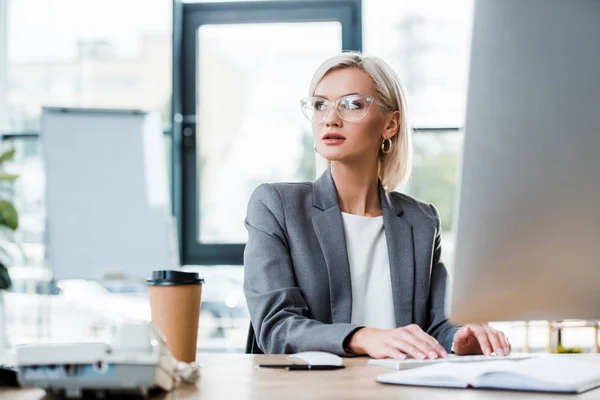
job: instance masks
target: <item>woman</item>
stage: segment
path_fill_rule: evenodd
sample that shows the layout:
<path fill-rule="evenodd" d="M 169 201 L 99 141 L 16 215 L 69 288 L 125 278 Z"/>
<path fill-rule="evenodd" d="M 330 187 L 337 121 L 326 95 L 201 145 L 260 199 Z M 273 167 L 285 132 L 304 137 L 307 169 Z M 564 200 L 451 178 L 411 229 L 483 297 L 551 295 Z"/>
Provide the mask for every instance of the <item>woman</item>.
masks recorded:
<path fill-rule="evenodd" d="M 486 325 L 468 324 L 459 329 L 448 322 L 444 314 L 444 301 L 447 272 L 441 260 L 440 220 L 435 207 L 392 190 L 409 176 L 411 157 L 411 131 L 407 122 L 404 95 L 397 75 L 383 60 L 354 53 L 344 53 L 326 60 L 316 71 L 310 86 L 310 97 L 302 100 L 303 111 L 312 124 L 316 152 L 328 161 L 329 167 L 314 183 L 289 183 L 263 184 L 256 189 L 249 202 L 245 225 L 249 235 L 244 256 L 245 273 L 244 289 L 259 347 L 267 353 L 291 353 L 310 350 L 331 352 L 341 355 L 367 355 L 374 358 L 445 358 L 451 350 L 458 354 L 510 354 L 510 346 L 504 334 Z"/>

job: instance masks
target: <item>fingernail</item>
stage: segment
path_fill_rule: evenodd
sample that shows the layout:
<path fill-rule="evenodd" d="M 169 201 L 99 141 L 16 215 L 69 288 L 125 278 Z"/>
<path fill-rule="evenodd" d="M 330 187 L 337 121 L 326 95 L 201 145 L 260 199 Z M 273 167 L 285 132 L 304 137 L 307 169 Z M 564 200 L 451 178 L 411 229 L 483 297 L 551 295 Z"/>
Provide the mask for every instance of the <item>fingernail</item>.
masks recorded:
<path fill-rule="evenodd" d="M 499 356 L 503 356 L 505 355 L 503 350 L 499 348 L 499 349 L 496 350 L 496 354 Z"/>
<path fill-rule="evenodd" d="M 431 352 L 428 354 L 430 359 L 434 359 L 438 358 L 438 354 L 437 353 L 432 351 L 433 352 Z"/>
<path fill-rule="evenodd" d="M 421 359 L 421 360 L 425 358 L 426 357 L 425 354 L 421 353 L 417 353 L 417 358 Z"/>
<path fill-rule="evenodd" d="M 508 354 L 506 355 L 510 354 L 510 349 L 507 347 L 504 348 L 505 354 Z"/>
<path fill-rule="evenodd" d="M 448 353 L 444 350 L 442 350 L 442 354 L 444 358 L 448 358 L 449 357 Z"/>
<path fill-rule="evenodd" d="M 490 349 L 485 349 L 484 352 L 484 354 L 488 356 L 492 354 L 491 353 Z"/>

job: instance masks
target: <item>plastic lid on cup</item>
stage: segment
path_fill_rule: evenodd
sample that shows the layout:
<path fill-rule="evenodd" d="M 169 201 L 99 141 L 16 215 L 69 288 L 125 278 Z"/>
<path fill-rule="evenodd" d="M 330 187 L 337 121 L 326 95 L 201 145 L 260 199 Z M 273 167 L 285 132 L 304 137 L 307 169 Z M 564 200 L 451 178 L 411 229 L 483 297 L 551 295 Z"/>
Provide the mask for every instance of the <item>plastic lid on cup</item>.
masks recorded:
<path fill-rule="evenodd" d="M 192 272 L 187 272 L 175 270 L 156 270 L 152 272 L 152 276 L 146 280 L 147 284 L 150 286 L 160 286 L 183 285 L 200 285 L 204 284 L 204 279 L 200 278 L 198 273 Z"/>

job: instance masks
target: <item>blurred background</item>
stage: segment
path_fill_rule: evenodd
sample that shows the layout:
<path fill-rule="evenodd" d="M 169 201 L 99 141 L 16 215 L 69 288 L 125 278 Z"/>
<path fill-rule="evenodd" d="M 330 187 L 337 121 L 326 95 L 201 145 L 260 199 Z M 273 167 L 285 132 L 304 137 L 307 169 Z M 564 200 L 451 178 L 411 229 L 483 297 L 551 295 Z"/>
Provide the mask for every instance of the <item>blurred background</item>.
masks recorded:
<path fill-rule="evenodd" d="M 242 290 L 243 269 L 241 256 L 247 233 L 243 225 L 249 195 L 260 182 L 313 180 L 316 174 L 310 126 L 300 112 L 299 99 L 306 96 L 312 72 L 324 59 L 347 48 L 382 57 L 395 68 L 406 88 L 410 121 L 414 129 L 414 170 L 411 182 L 401 190 L 436 205 L 443 219 L 443 257 L 451 270 L 453 253 L 453 207 L 462 143 L 473 5 L 471 0 L 382 0 L 276 1 L 212 3 L 159 0 L 0 0 L 0 133 L 3 150 L 15 149 L 14 155 L 3 163 L 4 173 L 19 175 L 2 183 L 2 194 L 17 210 L 20 224 L 16 230 L 4 229 L 0 240 L 0 263 L 7 268 L 13 285 L 2 293 L 2 338 L 8 348 L 23 343 L 81 341 L 106 337 L 122 320 L 150 318 L 145 281 L 128 278 L 126 273 L 89 279 L 54 279 L 50 255 L 45 253 L 47 219 L 44 163 L 40 140 L 42 106 L 152 110 L 161 114 L 171 210 L 175 218 L 180 260 L 186 270 L 198 271 L 206 281 L 203 291 L 198 346 L 201 351 L 243 352 L 249 319 Z M 557 326 L 545 321 L 497 323 L 509 335 L 514 349 L 538 351 L 555 350 Z M 562 330 L 561 345 L 593 349 L 598 337 L 597 326 L 576 320 Z"/>

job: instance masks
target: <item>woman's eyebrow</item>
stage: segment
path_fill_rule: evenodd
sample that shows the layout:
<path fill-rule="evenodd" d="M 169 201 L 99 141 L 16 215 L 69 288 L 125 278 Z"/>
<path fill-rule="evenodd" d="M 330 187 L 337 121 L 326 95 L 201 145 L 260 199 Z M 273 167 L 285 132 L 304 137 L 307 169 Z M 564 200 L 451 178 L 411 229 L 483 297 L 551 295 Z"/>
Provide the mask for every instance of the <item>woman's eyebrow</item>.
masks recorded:
<path fill-rule="evenodd" d="M 352 93 L 345 94 L 341 96 L 339 98 L 351 95 L 357 95 L 361 93 L 355 92 Z M 319 94 L 315 94 L 314 97 L 318 97 L 323 98 L 327 100 L 329 100 L 326 96 Z"/>

